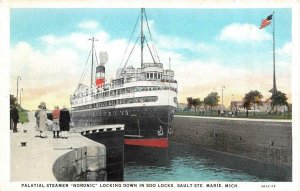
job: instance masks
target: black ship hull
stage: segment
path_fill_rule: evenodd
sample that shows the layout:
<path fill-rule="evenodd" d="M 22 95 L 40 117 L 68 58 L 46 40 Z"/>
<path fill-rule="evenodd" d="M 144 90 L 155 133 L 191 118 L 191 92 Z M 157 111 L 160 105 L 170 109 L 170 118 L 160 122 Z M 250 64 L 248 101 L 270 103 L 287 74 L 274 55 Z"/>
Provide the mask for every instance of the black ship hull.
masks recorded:
<path fill-rule="evenodd" d="M 87 127 L 99 125 L 116 124 L 125 124 L 125 144 L 128 145 L 144 146 L 153 147 L 168 147 L 168 136 L 171 132 L 171 126 L 174 114 L 176 108 L 171 106 L 142 106 L 138 107 L 118 108 L 109 108 L 101 109 L 97 108 L 85 110 L 72 110 L 72 119 L 75 127 Z"/>

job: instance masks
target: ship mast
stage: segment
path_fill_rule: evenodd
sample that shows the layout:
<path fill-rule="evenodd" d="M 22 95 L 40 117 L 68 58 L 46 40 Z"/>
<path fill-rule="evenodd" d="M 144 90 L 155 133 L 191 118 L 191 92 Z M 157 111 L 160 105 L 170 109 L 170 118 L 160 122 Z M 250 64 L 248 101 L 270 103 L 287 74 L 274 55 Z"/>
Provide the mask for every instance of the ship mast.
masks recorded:
<path fill-rule="evenodd" d="M 92 51 L 91 49 L 92 55 L 92 59 L 91 74 L 91 87 L 93 85 L 94 81 L 94 72 L 93 74 L 94 70 L 94 41 L 99 41 L 94 37 L 90 38 L 92 39 L 88 39 L 92 41 Z"/>
<path fill-rule="evenodd" d="M 144 68 L 143 63 L 143 53 L 144 39 L 145 38 L 143 32 L 143 22 L 144 8 L 142 8 L 141 11 L 141 68 Z"/>

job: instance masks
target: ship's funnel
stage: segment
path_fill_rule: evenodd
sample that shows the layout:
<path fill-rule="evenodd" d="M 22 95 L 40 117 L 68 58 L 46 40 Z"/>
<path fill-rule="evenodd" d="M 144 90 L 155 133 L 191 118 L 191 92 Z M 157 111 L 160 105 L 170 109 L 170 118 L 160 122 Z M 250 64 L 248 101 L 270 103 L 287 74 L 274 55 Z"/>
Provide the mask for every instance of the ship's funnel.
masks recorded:
<path fill-rule="evenodd" d="M 96 86 L 99 87 L 103 87 L 105 83 L 105 67 L 102 65 L 100 65 L 96 67 Z"/>
<path fill-rule="evenodd" d="M 108 55 L 107 52 L 101 52 L 99 53 L 100 61 L 100 65 L 96 67 L 96 86 L 99 87 L 104 87 L 105 83 L 105 66 L 103 66 L 107 63 L 108 59 Z"/>

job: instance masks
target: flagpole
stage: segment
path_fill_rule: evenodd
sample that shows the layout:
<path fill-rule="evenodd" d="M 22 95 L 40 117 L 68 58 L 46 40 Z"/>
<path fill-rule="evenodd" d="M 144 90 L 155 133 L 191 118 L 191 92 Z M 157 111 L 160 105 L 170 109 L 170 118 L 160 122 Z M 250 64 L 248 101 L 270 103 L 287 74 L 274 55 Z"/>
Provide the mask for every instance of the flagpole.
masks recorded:
<path fill-rule="evenodd" d="M 276 83 L 275 68 L 275 14 L 273 10 L 273 17 L 272 15 L 273 19 L 272 17 L 273 23 L 272 21 L 273 29 L 273 33 L 272 31 L 273 35 L 273 88 L 272 93 L 273 95 L 276 91 L 277 93 Z"/>

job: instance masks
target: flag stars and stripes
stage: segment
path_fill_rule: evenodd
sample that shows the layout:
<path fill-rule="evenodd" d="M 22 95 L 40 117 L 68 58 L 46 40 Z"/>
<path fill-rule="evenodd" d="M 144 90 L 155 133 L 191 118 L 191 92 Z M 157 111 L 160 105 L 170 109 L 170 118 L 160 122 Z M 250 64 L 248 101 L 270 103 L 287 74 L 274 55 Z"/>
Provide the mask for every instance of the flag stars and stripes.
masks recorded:
<path fill-rule="evenodd" d="M 265 19 L 262 20 L 261 24 L 259 29 L 262 29 L 270 24 L 271 24 L 272 17 L 273 15 L 272 14 L 270 15 Z"/>

